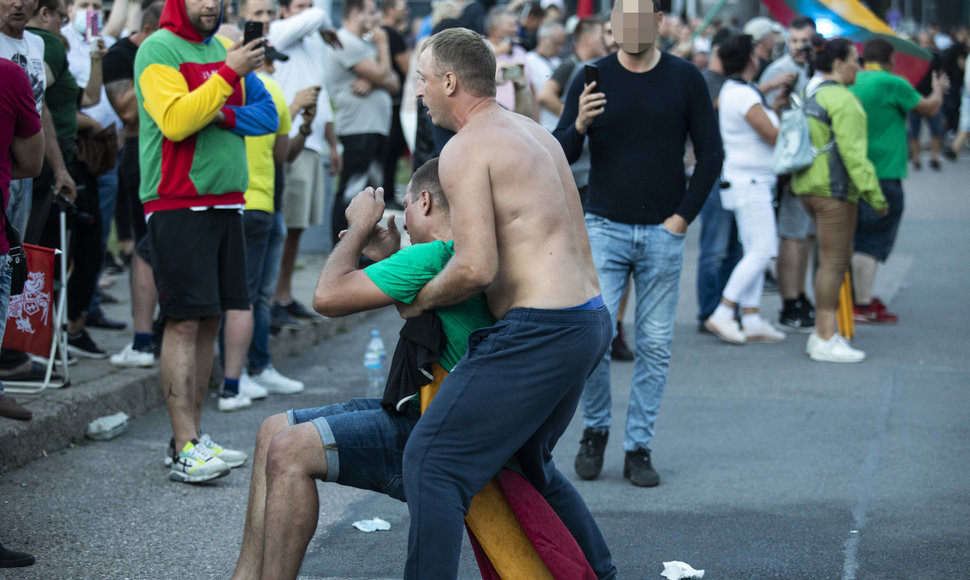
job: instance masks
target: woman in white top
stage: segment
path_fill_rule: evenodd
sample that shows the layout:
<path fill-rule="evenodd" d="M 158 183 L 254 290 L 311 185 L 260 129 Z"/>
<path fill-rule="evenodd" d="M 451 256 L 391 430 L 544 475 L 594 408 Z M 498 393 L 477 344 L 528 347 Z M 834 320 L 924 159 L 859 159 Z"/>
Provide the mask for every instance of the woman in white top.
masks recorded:
<path fill-rule="evenodd" d="M 759 67 L 751 35 L 739 35 L 723 41 L 717 50 L 726 79 L 718 99 L 719 124 L 725 152 L 723 171 L 724 181 L 731 184 L 720 192 L 723 207 L 734 213 L 743 249 L 743 256 L 729 278 L 717 309 L 704 323 L 705 327 L 724 341 L 735 344 L 750 342 L 779 342 L 786 336 L 759 315 L 765 272 L 771 261 L 776 257 L 777 241 L 775 217 L 772 202 L 776 178 L 771 169 L 772 152 L 778 133 L 778 115 L 765 104 L 761 95 L 751 83 Z M 741 306 L 741 325 L 735 318 L 735 310 Z M 787 100 L 787 93 L 783 90 L 778 104 Z"/>

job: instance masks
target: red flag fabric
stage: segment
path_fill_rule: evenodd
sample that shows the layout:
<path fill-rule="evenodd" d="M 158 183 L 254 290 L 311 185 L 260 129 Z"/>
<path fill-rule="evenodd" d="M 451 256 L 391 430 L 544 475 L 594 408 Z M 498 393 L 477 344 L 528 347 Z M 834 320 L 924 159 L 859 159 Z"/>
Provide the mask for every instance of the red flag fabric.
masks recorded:
<path fill-rule="evenodd" d="M 593 0 L 578 0 L 577 4 L 576 13 L 577 18 L 584 18 L 588 17 L 593 16 Z"/>
<path fill-rule="evenodd" d="M 29 244 L 23 244 L 28 264 L 29 275 L 21 294 L 10 298 L 6 327 L 1 346 L 43 357 L 50 356 L 54 319 L 54 304 L 53 277 L 55 250 Z"/>

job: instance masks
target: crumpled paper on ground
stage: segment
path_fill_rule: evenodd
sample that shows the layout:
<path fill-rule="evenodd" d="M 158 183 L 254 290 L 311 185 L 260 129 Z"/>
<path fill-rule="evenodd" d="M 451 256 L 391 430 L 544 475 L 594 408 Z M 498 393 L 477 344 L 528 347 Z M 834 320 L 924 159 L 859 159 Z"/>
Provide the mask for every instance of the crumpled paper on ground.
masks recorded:
<path fill-rule="evenodd" d="M 379 518 L 373 518 L 373 519 L 354 522 L 353 526 L 359 530 L 364 532 L 385 531 L 390 529 L 390 523 Z"/>
<path fill-rule="evenodd" d="M 664 570 L 660 575 L 670 580 L 693 579 L 698 579 L 703 578 L 704 570 L 696 570 L 686 563 L 678 561 L 672 561 L 668 562 L 664 562 Z"/>

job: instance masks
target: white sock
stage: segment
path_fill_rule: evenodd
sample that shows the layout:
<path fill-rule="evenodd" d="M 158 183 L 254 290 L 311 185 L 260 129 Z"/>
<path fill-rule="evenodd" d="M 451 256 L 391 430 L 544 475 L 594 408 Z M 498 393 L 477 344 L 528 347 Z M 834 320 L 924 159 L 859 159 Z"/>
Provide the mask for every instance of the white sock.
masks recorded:
<path fill-rule="evenodd" d="M 711 318 L 714 318 L 724 320 L 734 320 L 734 309 L 723 304 L 724 303 L 719 303 L 714 312 L 712 313 Z"/>
<path fill-rule="evenodd" d="M 763 323 L 761 318 L 760 313 L 750 313 L 748 314 L 742 314 L 741 321 L 742 327 L 749 330 L 753 330 L 757 329 L 761 327 Z"/>

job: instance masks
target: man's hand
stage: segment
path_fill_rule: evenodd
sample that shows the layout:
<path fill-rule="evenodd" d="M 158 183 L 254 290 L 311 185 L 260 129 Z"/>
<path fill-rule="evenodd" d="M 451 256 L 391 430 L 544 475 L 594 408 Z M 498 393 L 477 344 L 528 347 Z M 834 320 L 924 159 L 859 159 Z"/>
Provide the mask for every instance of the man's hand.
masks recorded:
<path fill-rule="evenodd" d="M 374 86 L 371 82 L 359 76 L 351 85 L 351 91 L 356 95 L 360 97 L 366 96 L 373 90 Z"/>
<path fill-rule="evenodd" d="M 329 173 L 332 176 L 338 175 L 342 170 L 342 159 L 338 151 L 335 147 L 331 147 L 329 153 L 330 162 Z"/>
<path fill-rule="evenodd" d="M 321 88 L 319 85 L 305 87 L 298 91 L 294 97 L 293 104 L 298 110 L 303 111 L 313 106 L 315 110 Z"/>
<path fill-rule="evenodd" d="M 92 65 L 99 65 L 99 64 L 107 53 L 108 50 L 102 38 L 98 38 L 95 44 L 92 45 L 92 49 L 90 53 L 90 60 Z"/>
<path fill-rule="evenodd" d="M 384 198 L 384 191 L 382 187 L 376 188 L 368 187 L 355 196 L 344 213 L 348 223 L 348 229 L 356 227 L 369 229 L 379 222 L 383 215 L 385 207 Z"/>
<path fill-rule="evenodd" d="M 220 110 L 213 119 L 210 124 L 218 126 L 224 125 L 226 121 L 226 117 L 224 112 Z"/>
<path fill-rule="evenodd" d="M 376 262 L 385 259 L 396 252 L 400 249 L 401 239 L 400 231 L 395 224 L 395 214 L 389 214 L 386 228 L 379 223 L 375 224 L 366 245 L 360 252 L 367 257 Z M 342 230 L 338 235 L 339 240 L 343 238 L 347 230 Z"/>
<path fill-rule="evenodd" d="M 763 89 L 763 92 L 769 92 L 772 90 L 780 88 L 787 85 L 791 85 L 797 80 L 797 74 L 793 72 L 787 72 L 778 75 L 769 81 L 762 83 L 759 87 L 759 89 Z"/>
<path fill-rule="evenodd" d="M 376 26 L 372 31 L 372 35 L 371 39 L 374 44 L 379 46 L 388 43 L 388 37 L 386 31 L 380 26 Z"/>
<path fill-rule="evenodd" d="M 331 47 L 335 49 L 343 49 L 342 44 L 339 39 L 335 30 L 333 29 L 329 29 L 331 30 L 321 31 L 320 34 L 325 43 Z"/>
<path fill-rule="evenodd" d="M 673 214 L 664 220 L 663 227 L 675 234 L 682 235 L 686 233 L 688 226 L 688 224 L 684 218 L 677 214 Z"/>
<path fill-rule="evenodd" d="M 232 69 L 241 77 L 243 77 L 264 65 L 265 44 L 264 39 L 260 38 L 252 41 L 246 45 L 242 45 L 242 41 L 235 43 L 227 52 L 225 62 Z"/>
<path fill-rule="evenodd" d="M 596 92 L 592 92 L 597 86 L 599 82 L 594 82 L 586 85 L 579 99 L 579 105 L 577 118 L 575 122 L 575 128 L 581 134 L 585 135 L 589 128 L 592 124 L 595 117 L 600 115 L 605 111 L 606 98 L 604 93 Z"/>
<path fill-rule="evenodd" d="M 416 297 L 414 302 L 408 304 L 401 302 L 397 302 L 395 305 L 400 315 L 404 319 L 409 319 L 418 317 L 425 311 L 417 304 L 418 298 Z"/>
<path fill-rule="evenodd" d="M 944 95 L 950 86 L 949 79 L 943 71 L 935 71 L 932 76 L 932 91 Z"/>
<path fill-rule="evenodd" d="M 62 192 L 73 204 L 77 198 L 76 185 L 73 179 L 65 169 L 61 171 L 55 172 L 55 182 L 53 187 L 53 191 L 56 197 L 57 192 Z"/>

